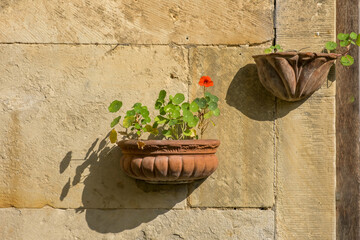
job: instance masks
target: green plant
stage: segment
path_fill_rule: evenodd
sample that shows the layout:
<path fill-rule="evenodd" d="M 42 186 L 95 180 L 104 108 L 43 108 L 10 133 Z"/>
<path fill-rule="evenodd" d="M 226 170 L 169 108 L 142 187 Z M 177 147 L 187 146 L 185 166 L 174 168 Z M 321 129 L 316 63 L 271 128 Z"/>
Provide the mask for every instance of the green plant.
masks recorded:
<path fill-rule="evenodd" d="M 221 115 L 218 106 L 218 97 L 206 91 L 207 87 L 213 86 L 213 82 L 209 76 L 204 76 L 200 78 L 199 85 L 203 87 L 203 97 L 199 98 L 195 98 L 192 102 L 186 101 L 184 94 L 178 93 L 173 96 L 169 96 L 168 100 L 165 99 L 167 94 L 165 90 L 161 90 L 155 102 L 155 109 L 159 112 L 152 122 L 150 118 L 148 108 L 140 103 L 133 105 L 132 109 L 127 111 L 121 125 L 120 122 L 121 116 L 116 117 L 110 124 L 113 129 L 110 133 L 110 139 L 113 144 L 117 141 L 117 131 L 113 128 L 118 124 L 126 130 L 118 132 L 123 135 L 125 139 L 140 139 L 143 133 L 147 132 L 155 136 L 160 135 L 164 138 L 169 139 L 198 139 L 200 134 L 201 139 L 210 122 L 215 125 L 210 118 Z M 114 113 L 119 111 L 122 106 L 122 101 L 116 100 L 109 105 L 109 111 Z"/>
<path fill-rule="evenodd" d="M 344 66 L 351 66 L 354 62 L 354 58 L 350 55 L 348 54 L 352 46 L 355 45 L 360 46 L 360 34 L 355 34 L 357 33 L 353 32 L 349 34 L 343 33 L 339 33 L 337 36 L 339 43 L 340 47 L 346 48 L 346 49 L 343 53 L 337 52 L 342 55 L 340 55 L 340 63 Z M 336 42 L 332 41 L 328 41 L 325 45 L 325 50 L 326 48 L 328 52 L 334 52 L 339 49 L 338 48 L 338 44 Z M 263 51 L 267 54 L 271 53 L 282 52 L 283 50 L 280 45 L 277 44 L 266 49 Z"/>
<path fill-rule="evenodd" d="M 355 45 L 360 46 L 360 34 L 355 34 L 357 33 L 353 32 L 349 34 L 341 33 L 338 34 L 337 37 L 339 41 L 340 47 L 342 47 L 346 48 L 346 52 L 340 53 L 341 54 L 340 63 L 344 66 L 351 66 L 354 62 L 354 58 L 350 55 L 348 54 L 352 46 Z M 336 42 L 330 41 L 326 43 L 325 48 L 329 51 L 336 51 L 338 46 Z"/>
<path fill-rule="evenodd" d="M 265 52 L 267 54 L 274 52 L 274 53 L 279 52 L 283 52 L 283 50 L 279 44 L 277 44 L 273 46 L 268 47 L 270 48 L 265 49 L 264 53 Z"/>

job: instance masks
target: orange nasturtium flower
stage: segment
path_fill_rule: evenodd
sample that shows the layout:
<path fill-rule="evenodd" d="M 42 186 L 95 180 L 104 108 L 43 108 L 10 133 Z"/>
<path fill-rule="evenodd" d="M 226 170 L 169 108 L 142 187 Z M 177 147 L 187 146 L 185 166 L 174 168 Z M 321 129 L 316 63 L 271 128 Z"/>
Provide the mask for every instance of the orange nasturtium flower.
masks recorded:
<path fill-rule="evenodd" d="M 202 76 L 200 79 L 199 84 L 200 86 L 209 87 L 214 85 L 214 84 L 210 77 L 208 76 Z"/>

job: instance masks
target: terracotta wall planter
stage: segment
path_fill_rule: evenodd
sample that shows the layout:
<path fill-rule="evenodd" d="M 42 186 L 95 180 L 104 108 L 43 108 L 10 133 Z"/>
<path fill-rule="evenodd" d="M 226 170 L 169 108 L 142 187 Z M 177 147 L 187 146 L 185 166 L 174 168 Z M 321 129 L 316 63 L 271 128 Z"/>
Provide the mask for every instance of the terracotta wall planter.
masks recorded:
<path fill-rule="evenodd" d="M 323 53 L 282 52 L 280 53 L 273 53 L 253 56 L 257 65 L 259 78 L 261 83 L 267 90 L 280 99 L 288 101 L 297 101 L 309 96 L 321 87 L 327 78 L 330 68 L 334 63 L 339 54 L 329 53 L 331 54 Z"/>
<path fill-rule="evenodd" d="M 215 154 L 220 142 L 219 140 L 149 140 L 143 141 L 145 145 L 143 149 L 139 149 L 136 140 L 119 141 L 117 145 L 121 148 L 123 155 L 121 159 L 121 164 L 122 168 L 127 175 L 133 178 L 143 180 L 152 183 L 173 184 L 190 182 L 207 177 L 215 171 L 218 165 L 218 160 Z"/>

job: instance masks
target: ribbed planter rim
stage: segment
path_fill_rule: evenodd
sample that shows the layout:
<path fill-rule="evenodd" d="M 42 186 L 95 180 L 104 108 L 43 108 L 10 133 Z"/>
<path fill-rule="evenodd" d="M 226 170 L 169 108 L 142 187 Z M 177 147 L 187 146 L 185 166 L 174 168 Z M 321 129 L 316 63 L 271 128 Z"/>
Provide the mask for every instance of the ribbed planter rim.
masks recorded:
<path fill-rule="evenodd" d="M 217 148 L 220 144 L 220 141 L 216 139 L 201 139 L 197 140 L 122 140 L 117 143 L 122 150 L 123 154 L 140 154 L 149 155 L 170 154 L 172 153 L 177 154 L 181 153 L 182 154 L 207 154 L 216 152 Z M 142 149 L 139 149 L 138 144 L 139 141 L 145 144 Z"/>

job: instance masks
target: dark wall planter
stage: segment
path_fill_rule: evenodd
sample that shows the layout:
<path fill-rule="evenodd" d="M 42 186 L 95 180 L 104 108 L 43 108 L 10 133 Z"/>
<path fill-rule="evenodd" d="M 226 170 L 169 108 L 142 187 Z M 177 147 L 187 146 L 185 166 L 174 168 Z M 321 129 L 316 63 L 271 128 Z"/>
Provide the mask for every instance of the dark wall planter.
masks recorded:
<path fill-rule="evenodd" d="M 123 155 L 120 161 L 123 171 L 129 176 L 136 179 L 144 180 L 150 183 L 171 184 L 186 183 L 205 178 L 212 174 L 216 169 L 218 165 L 218 160 L 215 154 L 220 142 L 219 140 L 146 140 L 141 142 L 145 143 L 142 150 L 138 148 L 137 140 L 118 141 L 118 146 L 121 148 Z"/>
<path fill-rule="evenodd" d="M 292 52 L 280 52 L 253 56 L 257 66 L 260 81 L 267 90 L 280 99 L 288 101 L 297 101 L 309 96 L 321 87 L 327 78 L 330 69 L 334 62 L 340 55 L 333 53 L 328 54 L 328 53 Z"/>

